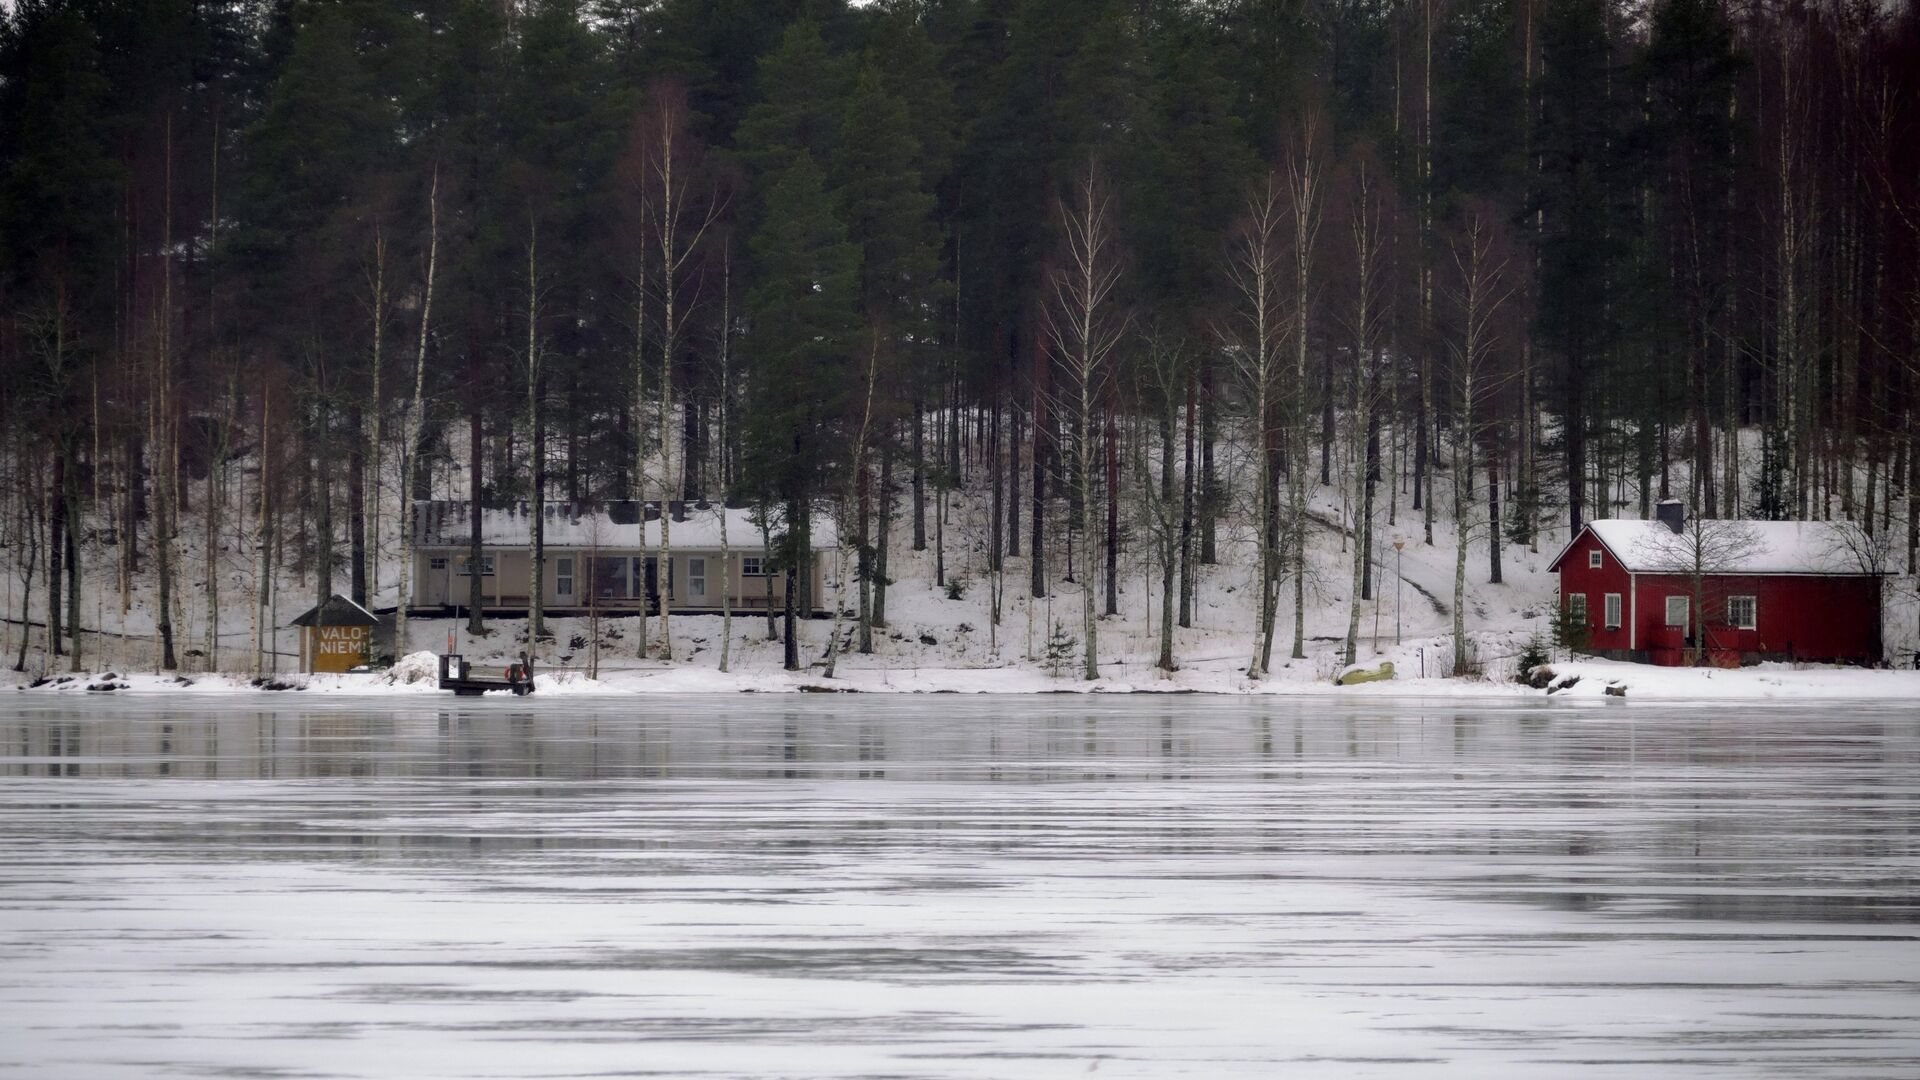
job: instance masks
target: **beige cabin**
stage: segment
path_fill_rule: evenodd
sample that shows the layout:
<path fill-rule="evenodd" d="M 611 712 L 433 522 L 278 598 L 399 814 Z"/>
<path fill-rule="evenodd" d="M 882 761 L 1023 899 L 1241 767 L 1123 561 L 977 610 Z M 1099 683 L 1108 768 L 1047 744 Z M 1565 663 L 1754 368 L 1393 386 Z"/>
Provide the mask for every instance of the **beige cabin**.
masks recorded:
<path fill-rule="evenodd" d="M 626 502 L 580 507 L 552 504 L 543 517 L 543 608 L 552 614 L 657 611 L 663 589 L 675 612 L 697 613 L 722 611 L 722 514 L 726 529 L 725 579 L 735 611 L 784 607 L 786 575 L 771 568 L 762 527 L 751 510 L 710 504 L 671 504 L 671 565 L 663 576 L 657 557 L 662 528 L 657 505 Z M 433 501 L 416 503 L 416 548 L 410 608 L 458 609 L 468 604 L 472 521 L 466 503 Z M 524 508 L 482 509 L 480 582 L 483 611 L 523 611 L 531 606 L 531 514 Z M 824 615 L 829 609 L 834 536 L 831 521 L 821 518 L 812 523 L 810 612 Z M 768 525 L 776 541 L 784 528 L 777 518 Z"/>

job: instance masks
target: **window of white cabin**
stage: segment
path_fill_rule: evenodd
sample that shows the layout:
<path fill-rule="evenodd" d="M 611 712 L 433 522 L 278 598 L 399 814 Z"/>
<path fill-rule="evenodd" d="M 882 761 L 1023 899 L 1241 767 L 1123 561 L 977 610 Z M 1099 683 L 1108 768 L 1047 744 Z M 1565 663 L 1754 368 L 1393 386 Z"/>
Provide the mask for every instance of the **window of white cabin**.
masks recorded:
<path fill-rule="evenodd" d="M 483 555 L 481 559 L 481 576 L 495 576 L 495 557 L 491 555 Z M 460 576 L 471 576 L 471 558 L 467 556 L 461 556 L 456 566 L 456 573 Z"/>
<path fill-rule="evenodd" d="M 448 558 L 444 556 L 435 556 L 429 558 L 428 563 L 429 570 L 442 571 L 447 570 L 448 564 Z"/>
<path fill-rule="evenodd" d="M 707 560 L 703 557 L 688 557 L 688 588 L 690 597 L 703 597 L 706 592 Z"/>
<path fill-rule="evenodd" d="M 1606 628 L 1610 630 L 1617 630 L 1621 627 L 1622 603 L 1622 595 L 1617 593 L 1607 593 L 1604 597 L 1604 615 Z"/>
<path fill-rule="evenodd" d="M 1756 596 L 1732 596 L 1728 597 L 1727 620 L 1729 625 L 1736 628 L 1752 630 L 1757 628 L 1757 600 Z"/>
<path fill-rule="evenodd" d="M 1685 596 L 1667 596 L 1665 600 L 1665 623 L 1667 627 L 1685 629 L 1689 624 L 1689 599 Z"/>
<path fill-rule="evenodd" d="M 741 560 L 741 572 L 743 577 L 755 577 L 764 576 L 763 561 L 762 556 L 743 556 Z"/>
<path fill-rule="evenodd" d="M 561 557 L 556 560 L 555 592 L 559 596 L 572 596 L 574 589 L 574 560 L 570 557 Z"/>

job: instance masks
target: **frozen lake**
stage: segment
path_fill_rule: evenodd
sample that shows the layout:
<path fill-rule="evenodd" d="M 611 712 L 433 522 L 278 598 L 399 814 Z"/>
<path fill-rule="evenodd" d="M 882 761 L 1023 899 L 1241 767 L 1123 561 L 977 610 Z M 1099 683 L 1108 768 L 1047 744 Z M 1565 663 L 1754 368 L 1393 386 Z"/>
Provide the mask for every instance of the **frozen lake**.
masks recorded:
<path fill-rule="evenodd" d="M 1920 1077 L 1920 708 L 1886 705 L 1705 707 L 1162 697 L 747 696 L 599 701 L 15 695 L 0 704 L 0 1070 L 3 1077 L 1169 1077 Z"/>

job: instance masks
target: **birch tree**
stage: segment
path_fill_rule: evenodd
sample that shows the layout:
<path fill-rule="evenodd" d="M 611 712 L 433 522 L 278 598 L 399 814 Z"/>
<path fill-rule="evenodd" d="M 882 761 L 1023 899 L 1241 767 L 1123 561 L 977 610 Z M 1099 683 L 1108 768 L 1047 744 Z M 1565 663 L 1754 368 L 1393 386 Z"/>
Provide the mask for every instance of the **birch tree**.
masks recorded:
<path fill-rule="evenodd" d="M 1286 195 L 1278 173 L 1270 172 L 1248 192 L 1245 216 L 1229 249 L 1228 276 L 1234 287 L 1239 325 L 1229 338 L 1234 342 L 1234 358 L 1249 394 L 1249 416 L 1258 487 L 1255 522 L 1257 591 L 1255 639 L 1246 676 L 1257 680 L 1268 672 L 1277 606 L 1279 555 L 1277 451 L 1278 427 L 1275 417 L 1280 396 L 1279 377 L 1284 367 L 1283 344 L 1289 328 L 1282 300 L 1284 255 L 1282 250 Z"/>
<path fill-rule="evenodd" d="M 1084 537 L 1093 503 L 1090 450 L 1096 407 L 1102 401 L 1111 375 L 1111 358 L 1127 327 L 1114 293 L 1121 277 L 1111 198 L 1096 163 L 1091 161 L 1057 201 L 1056 211 L 1061 233 L 1060 262 L 1050 276 L 1046 332 L 1067 384 L 1055 390 L 1070 411 L 1073 423 L 1068 433 L 1079 467 L 1075 475 Z M 1099 677 L 1095 587 L 1098 574 L 1089 556 L 1082 579 L 1083 678 L 1093 681 Z"/>
<path fill-rule="evenodd" d="M 1368 540 L 1372 525 L 1368 492 L 1372 463 L 1369 450 L 1374 408 L 1379 392 L 1378 336 L 1388 310 L 1378 294 L 1382 289 L 1383 199 L 1364 156 L 1354 166 L 1347 227 L 1353 278 L 1347 329 L 1350 335 L 1349 436 L 1350 499 L 1353 525 L 1352 585 L 1343 654 L 1346 665 L 1356 661 L 1363 588 L 1370 548 Z"/>
<path fill-rule="evenodd" d="M 693 187 L 699 179 L 698 147 L 690 131 L 686 88 L 677 81 L 661 79 L 649 88 L 647 109 L 642 116 L 638 134 L 645 223 L 658 261 L 661 316 L 658 429 L 661 509 L 658 554 L 661 658 L 672 660 L 671 613 L 673 587 L 670 504 L 681 494 L 681 479 L 673 464 L 674 375 L 676 351 L 683 322 L 697 298 L 697 289 L 683 309 L 680 294 L 696 276 L 693 263 L 705 233 L 724 210 L 724 201 L 715 190 L 697 196 Z"/>
<path fill-rule="evenodd" d="M 1458 280 L 1452 296 L 1459 313 L 1458 339 L 1450 342 L 1458 423 L 1451 446 L 1452 498 L 1456 547 L 1452 612 L 1453 674 L 1459 677 L 1468 666 L 1465 632 L 1467 548 L 1474 530 L 1472 490 L 1473 452 L 1482 423 L 1476 406 L 1503 381 L 1494 374 L 1494 324 L 1511 292 L 1505 280 L 1506 259 L 1495 252 L 1493 226 L 1478 208 L 1469 211 L 1463 234 L 1452 243 L 1452 257 Z M 1497 520 L 1487 522 L 1487 543 L 1497 546 L 1501 541 Z"/>
<path fill-rule="evenodd" d="M 1311 413 L 1308 355 L 1312 274 L 1321 216 L 1321 191 L 1317 116 L 1308 114 L 1286 168 L 1292 238 L 1294 296 L 1291 317 L 1294 357 L 1289 464 L 1291 512 L 1289 535 L 1293 589 L 1293 633 L 1291 658 L 1304 659 L 1305 626 L 1306 536 L 1308 496 L 1308 423 Z"/>
<path fill-rule="evenodd" d="M 400 563 L 395 624 L 394 647 L 396 658 L 405 655 L 408 647 L 408 615 L 416 526 L 412 494 L 412 485 L 424 417 L 424 384 L 428 346 L 431 333 L 431 315 L 437 256 L 439 209 L 439 168 L 436 162 L 430 180 L 428 245 L 422 294 L 421 312 L 412 395 L 403 427 L 403 444 L 401 457 L 400 520 Z"/>
<path fill-rule="evenodd" d="M 154 324 L 156 348 L 153 370 L 153 397 L 149 405 L 150 437 L 159 468 L 155 492 L 154 535 L 155 567 L 158 589 L 157 623 L 160 670 L 176 670 L 173 613 L 175 587 L 173 537 L 177 511 L 179 471 L 173 376 L 172 270 L 173 192 L 172 116 L 166 119 L 165 186 L 163 217 L 163 239 L 165 255 L 162 259 L 159 304 Z M 52 589 L 59 583 L 50 581 Z"/>

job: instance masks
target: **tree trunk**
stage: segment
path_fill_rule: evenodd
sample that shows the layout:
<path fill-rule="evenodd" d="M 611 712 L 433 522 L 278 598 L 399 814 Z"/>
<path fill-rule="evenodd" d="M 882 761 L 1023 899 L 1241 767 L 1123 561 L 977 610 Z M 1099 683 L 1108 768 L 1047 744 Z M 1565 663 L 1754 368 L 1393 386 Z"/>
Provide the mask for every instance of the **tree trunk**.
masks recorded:
<path fill-rule="evenodd" d="M 20 616 L 21 634 L 16 662 L 13 667 L 14 672 L 25 672 L 27 655 L 31 633 L 31 606 L 32 582 L 39 559 L 40 516 L 39 512 L 40 498 L 29 483 L 27 491 L 22 493 L 22 521 L 25 551 L 18 558 L 17 569 L 22 581 Z M 37 462 L 34 471 L 37 480 Z"/>
<path fill-rule="evenodd" d="M 469 410 L 469 572 L 467 633 L 473 636 L 483 636 L 485 632 L 482 610 L 484 598 L 482 527 L 482 460 L 483 444 L 482 421 L 479 406 L 476 400 Z"/>
<path fill-rule="evenodd" d="M 857 616 L 858 650 L 863 655 L 872 654 L 872 555 L 870 509 L 871 498 L 870 479 L 864 462 L 857 460 L 853 483 L 855 494 L 855 550 L 857 561 Z M 989 556 L 997 545 L 989 541 Z"/>
<path fill-rule="evenodd" d="M 1496 441 L 1487 454 L 1488 515 L 1489 579 L 1490 584 L 1499 584 L 1503 583 L 1502 552 L 1505 538 L 1501 526 L 1501 515 L 1499 477 L 1500 451 Z"/>
<path fill-rule="evenodd" d="M 875 562 L 874 597 L 872 620 L 874 626 L 884 628 L 888 625 L 886 606 L 889 583 L 889 567 L 891 527 L 893 521 L 894 461 L 894 435 L 890 421 L 887 438 L 882 442 Z"/>
<path fill-rule="evenodd" d="M 1160 653 L 1157 665 L 1164 672 L 1175 670 L 1172 647 L 1176 578 L 1180 563 L 1180 546 L 1184 538 L 1168 519 L 1174 505 L 1175 430 L 1178 422 L 1178 400 L 1171 392 L 1172 386 L 1163 386 L 1159 421 L 1160 471 L 1156 522 L 1158 526 L 1161 570 Z"/>
<path fill-rule="evenodd" d="M 917 552 L 926 550 L 926 464 L 924 438 L 925 417 L 922 399 L 916 394 L 913 404 L 912 454 L 913 458 L 911 481 L 913 506 L 912 512 L 913 530 L 912 550 Z"/>
<path fill-rule="evenodd" d="M 48 594 L 46 613 L 50 654 L 55 657 L 65 655 L 60 629 L 63 624 L 61 588 L 68 527 L 67 516 L 66 477 L 68 468 L 66 443 L 62 439 L 53 456 L 52 481 L 48 489 L 49 511 L 48 517 L 47 570 Z"/>
<path fill-rule="evenodd" d="M 438 165 L 433 170 L 430 192 L 429 246 L 412 398 L 403 432 L 400 505 L 399 509 L 401 553 L 395 621 L 394 648 L 396 659 L 406 654 L 410 642 L 408 612 L 411 601 L 410 584 L 414 558 L 415 519 L 412 482 L 416 469 L 424 406 L 423 395 L 425 363 L 430 334 L 430 320 L 437 255 Z M 263 393 L 262 447 L 266 446 L 265 398 Z"/>
<path fill-rule="evenodd" d="M 527 382 L 530 435 L 529 455 L 531 496 L 527 646 L 529 655 L 538 655 L 540 642 L 544 636 L 544 491 L 546 479 L 545 447 L 546 441 L 542 362 L 539 333 L 539 288 L 537 253 L 537 219 L 532 219 L 529 226 L 528 261 Z"/>
<path fill-rule="evenodd" d="M 1037 600 L 1047 596 L 1045 537 L 1045 508 L 1047 473 L 1046 465 L 1047 447 L 1043 442 L 1043 435 L 1050 438 L 1053 430 L 1048 394 L 1050 356 L 1045 347 L 1036 347 L 1030 384 L 1033 446 L 1031 463 L 1030 566 L 1030 597 Z"/>
<path fill-rule="evenodd" d="M 788 532 L 788 555 L 785 578 L 783 621 L 783 665 L 785 670 L 796 671 L 801 669 L 796 630 L 796 605 L 798 601 L 798 577 L 807 570 L 800 554 L 811 542 L 806 533 L 807 520 L 804 504 L 798 499 L 789 499 L 785 507 Z"/>
<path fill-rule="evenodd" d="M 1199 524 L 1200 536 L 1200 564 L 1213 566 L 1217 561 L 1216 521 L 1218 516 L 1220 494 L 1214 458 L 1214 450 L 1217 439 L 1217 405 L 1214 381 L 1213 349 L 1203 350 L 1200 366 L 1200 448 L 1201 462 Z"/>
<path fill-rule="evenodd" d="M 322 403 L 314 420 L 316 438 L 312 456 L 315 479 L 316 513 L 316 537 L 314 548 L 317 571 L 316 605 L 324 603 L 334 593 L 334 571 L 336 559 L 332 496 L 332 448 L 330 434 L 331 420 L 326 406 Z"/>
<path fill-rule="evenodd" d="M 1182 502 L 1179 537 L 1180 580 L 1178 625 L 1191 629 L 1195 579 L 1193 560 L 1195 493 L 1195 479 L 1194 474 L 1197 379 L 1193 371 L 1189 369 L 1186 381 L 1183 469 L 1181 476 Z"/>
<path fill-rule="evenodd" d="M 644 250 L 640 259 L 635 299 L 634 392 L 631 407 L 631 424 L 634 458 L 631 488 L 636 508 L 636 539 L 634 550 L 644 552 L 646 548 L 645 527 L 646 523 L 647 475 L 645 369 L 645 333 L 647 265 Z M 637 575 L 640 598 L 635 656 L 641 659 L 646 657 L 650 622 L 649 603 L 651 599 L 643 568 Z M 656 561 L 656 590 L 664 590 L 665 568 Z"/>
<path fill-rule="evenodd" d="M 1118 575 L 1117 560 L 1118 548 L 1119 463 L 1116 407 L 1109 391 L 1104 425 L 1106 492 L 1105 569 L 1105 614 L 1118 615 L 1117 589 Z"/>
<path fill-rule="evenodd" d="M 1006 505 L 1005 555 L 1017 558 L 1021 552 L 1021 492 L 1020 475 L 1022 423 L 1018 389 L 1019 356 L 1015 353 L 1009 356 L 1007 407 L 1009 431 L 1006 446 L 1007 458 L 1005 468 L 1007 490 Z"/>
<path fill-rule="evenodd" d="M 368 602 L 365 480 L 366 468 L 364 447 L 357 435 L 363 428 L 364 420 L 361 407 L 356 404 L 349 411 L 349 424 L 356 437 L 350 441 L 347 475 L 350 593 L 354 602 L 364 607 Z"/>

